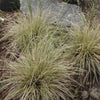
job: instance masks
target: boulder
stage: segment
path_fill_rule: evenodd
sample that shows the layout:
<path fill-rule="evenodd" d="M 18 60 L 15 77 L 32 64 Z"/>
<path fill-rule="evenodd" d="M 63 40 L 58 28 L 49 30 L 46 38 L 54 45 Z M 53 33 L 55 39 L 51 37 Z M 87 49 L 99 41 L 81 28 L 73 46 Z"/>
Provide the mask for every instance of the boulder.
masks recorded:
<path fill-rule="evenodd" d="M 46 14 L 46 15 L 50 21 L 52 23 L 63 26 L 71 26 L 72 24 L 76 24 L 80 26 L 83 25 L 83 16 L 84 16 L 80 8 L 81 7 L 75 6 L 77 5 L 68 4 L 64 2 L 59 3 L 57 0 L 29 0 L 30 3 L 33 11 L 35 13 L 37 9 L 37 8 L 41 8 L 43 12 L 44 11 Z M 28 5 L 27 0 L 20 0 L 21 6 L 21 10 L 24 12 L 29 14 Z"/>
<path fill-rule="evenodd" d="M 20 9 L 20 1 L 18 0 L 0 0 L 0 10 L 5 11 L 10 11 Z"/>

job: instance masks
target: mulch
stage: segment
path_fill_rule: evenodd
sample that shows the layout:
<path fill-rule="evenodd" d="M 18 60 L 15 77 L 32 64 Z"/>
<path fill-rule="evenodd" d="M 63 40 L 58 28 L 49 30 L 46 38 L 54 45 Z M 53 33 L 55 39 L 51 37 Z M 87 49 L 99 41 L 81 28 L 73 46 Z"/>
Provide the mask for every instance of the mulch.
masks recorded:
<path fill-rule="evenodd" d="M 21 13 L 17 11 L 13 11 L 11 12 L 3 12 L 0 14 L 0 18 L 1 16 L 4 20 L 4 22 L 1 22 L 0 25 L 0 38 L 2 38 L 7 32 L 8 34 L 9 29 L 13 26 L 14 22 L 14 20 L 15 22 L 17 18 L 18 18 L 20 14 Z M 4 58 L 5 54 L 6 50 L 5 49 L 7 48 L 3 48 L 7 46 L 8 45 L 4 42 L 0 42 L 0 58 L 1 60 L 3 56 Z"/>
<path fill-rule="evenodd" d="M 11 12 L 2 12 L 0 13 L 0 17 L 4 19 L 4 22 L 0 22 L 0 38 L 2 38 L 7 32 L 8 34 L 8 32 L 13 25 L 16 20 L 20 15 L 20 12 L 18 11 L 13 11 Z M 7 41 L 2 41 L 4 42 L 0 42 L 0 82 L 4 77 L 4 76 L 7 71 L 5 68 L 5 64 L 6 64 L 5 60 L 7 49 L 8 44 Z M 6 90 L 2 92 L 0 90 L 0 97 L 2 97 L 6 94 Z M 2 86 L 2 84 L 0 84 L 0 89 Z"/>

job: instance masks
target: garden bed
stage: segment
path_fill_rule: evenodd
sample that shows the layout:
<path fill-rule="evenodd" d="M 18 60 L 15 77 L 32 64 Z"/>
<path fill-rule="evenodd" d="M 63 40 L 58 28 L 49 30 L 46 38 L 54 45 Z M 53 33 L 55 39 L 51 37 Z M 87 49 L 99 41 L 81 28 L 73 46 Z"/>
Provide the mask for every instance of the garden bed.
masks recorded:
<path fill-rule="evenodd" d="M 0 38 L 2 38 L 8 32 L 8 30 L 10 30 L 10 28 L 12 28 L 13 25 L 14 25 L 14 23 L 17 23 L 17 21 L 16 20 L 18 17 L 20 17 L 20 12 L 15 12 L 15 11 L 14 12 L 2 12 L 2 15 L 0 15 L 0 17 L 4 18 L 5 21 L 0 23 Z M 79 96 L 79 94 L 76 93 L 75 96 L 76 96 L 76 99 L 74 97 L 73 100 L 79 100 L 78 98 L 81 98 L 80 100 L 82 100 L 82 98 L 83 98 L 88 95 L 88 98 L 83 100 L 95 100 L 93 98 L 95 98 L 96 99 L 96 97 L 98 98 L 98 96 L 100 96 L 100 85 L 95 84 L 94 86 L 92 86 L 92 88 L 91 88 L 92 90 L 88 90 L 88 88 L 86 88 L 85 87 L 82 89 L 82 91 L 78 91 L 81 92 L 81 94 L 83 93 L 83 97 Z M 8 45 L 7 41 L 4 41 L 4 42 L 0 42 L 0 59 L 1 61 L 0 61 L 0 66 L 6 65 L 4 64 L 5 61 L 4 60 L 6 56 L 5 56 L 7 52 L 7 48 L 6 48 Z M 100 12 L 99 11 L 100 8 L 96 9 L 95 16 L 94 16 L 97 22 L 100 23 Z M 3 69 L 4 70 L 0 69 L 0 76 L 3 76 L 3 72 L 5 72 L 5 70 Z M 0 97 L 3 95 L 1 92 Z M 96 96 L 96 97 L 93 97 L 93 96 Z M 86 95 L 84 95 L 86 93 Z M 93 95 L 91 96 L 91 94 Z M 79 97 L 77 98 L 77 96 Z M 87 14 L 87 11 L 86 14 Z M 93 98 L 90 97 L 93 97 Z M 1 79 L 1 80 L 3 80 Z M 100 83 L 100 82 L 99 82 Z M 4 92 L 5 92 L 5 91 Z"/>

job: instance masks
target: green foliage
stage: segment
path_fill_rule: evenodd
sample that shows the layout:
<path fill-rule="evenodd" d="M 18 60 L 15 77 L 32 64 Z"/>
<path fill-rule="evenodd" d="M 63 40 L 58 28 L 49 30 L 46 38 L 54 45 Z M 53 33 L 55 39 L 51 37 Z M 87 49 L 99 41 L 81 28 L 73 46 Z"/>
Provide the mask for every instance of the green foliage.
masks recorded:
<path fill-rule="evenodd" d="M 2 81 L 8 83 L 1 89 L 4 89 L 10 86 L 11 86 L 8 91 L 8 95 L 2 100 L 18 99 L 19 100 L 62 100 L 60 99 L 65 100 L 72 96 L 71 91 L 73 79 L 72 76 L 76 74 L 74 70 L 74 72 L 72 72 L 72 67 L 66 66 L 66 62 L 64 58 L 65 57 L 63 52 L 65 48 L 64 46 L 60 46 L 57 48 L 54 47 L 52 37 L 48 37 L 48 35 L 47 35 L 34 47 L 31 53 L 28 51 L 22 55 L 21 56 L 17 61 L 12 62 L 12 61 L 8 63 L 10 70 L 10 76 L 7 76 L 7 79 L 5 79 Z"/>
<path fill-rule="evenodd" d="M 76 4 L 83 7 L 83 8 L 87 7 L 86 8 L 91 6 L 99 0 L 61 0 L 63 1 L 74 4 Z"/>
<path fill-rule="evenodd" d="M 75 91 L 75 95 L 79 94 L 78 93 L 78 90 L 80 89 L 76 88 Z"/>
<path fill-rule="evenodd" d="M 0 84 L 0 89 L 2 89 L 4 85 L 5 87 L 6 83 L 2 83 L 4 84 Z"/>
<path fill-rule="evenodd" d="M 1 9 L 0 12 L 0 16 L 3 16 L 2 11 Z"/>
<path fill-rule="evenodd" d="M 20 9 L 20 0 L 1 0 L 0 3 L 0 9 L 3 11 L 9 11 L 16 10 Z"/>
<path fill-rule="evenodd" d="M 69 59 L 69 61 L 74 63 L 74 66 L 78 67 L 82 69 L 84 69 L 80 72 L 84 75 L 82 75 L 83 78 L 81 79 L 83 84 L 87 83 L 85 82 L 89 82 L 93 83 L 98 82 L 100 73 L 100 28 L 99 24 L 98 26 L 94 28 L 90 28 L 90 26 L 86 25 L 81 28 L 77 27 L 74 27 L 73 31 L 71 30 L 70 32 L 72 33 L 70 33 L 72 37 L 72 38 L 68 45 L 69 45 L 67 51 L 68 55 L 67 60 Z"/>

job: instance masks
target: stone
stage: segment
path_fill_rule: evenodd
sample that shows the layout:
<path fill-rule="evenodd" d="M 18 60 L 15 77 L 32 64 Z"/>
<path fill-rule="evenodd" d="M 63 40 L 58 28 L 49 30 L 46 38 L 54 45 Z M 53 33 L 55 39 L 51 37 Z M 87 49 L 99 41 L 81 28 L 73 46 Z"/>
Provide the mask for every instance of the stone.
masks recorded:
<path fill-rule="evenodd" d="M 62 2 L 60 3 L 56 0 L 29 0 L 34 14 L 35 13 L 36 13 L 37 8 L 41 8 L 44 13 L 45 11 L 46 15 L 51 23 L 63 26 L 70 26 L 74 24 L 76 24 L 80 26 L 83 25 L 83 21 L 84 15 L 81 10 L 81 8 L 75 5 L 69 4 Z M 21 6 L 21 11 L 29 14 L 28 5 L 27 0 L 20 0 Z"/>
<path fill-rule="evenodd" d="M 20 9 L 20 1 L 18 0 L 0 0 L 0 10 L 5 11 L 10 11 Z"/>
<path fill-rule="evenodd" d="M 81 95 L 83 99 L 87 99 L 89 95 L 87 91 L 82 91 L 82 94 Z"/>
<path fill-rule="evenodd" d="M 1 18 L 0 16 L 0 22 L 4 22 L 4 18 Z"/>
<path fill-rule="evenodd" d="M 100 93 L 97 88 L 93 87 L 90 92 L 90 97 L 92 97 L 94 99 L 99 100 L 100 98 Z"/>

